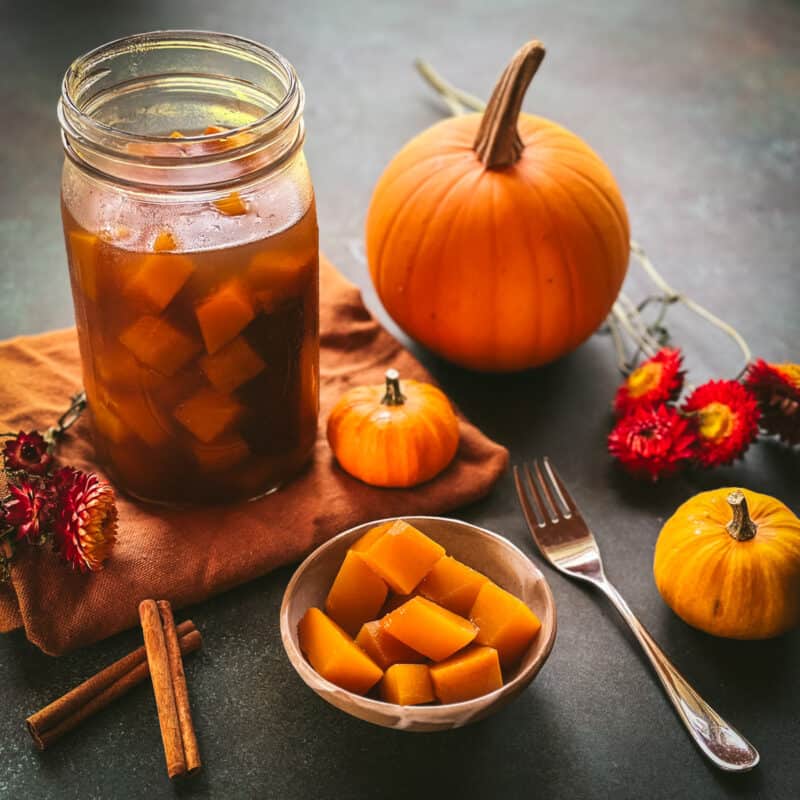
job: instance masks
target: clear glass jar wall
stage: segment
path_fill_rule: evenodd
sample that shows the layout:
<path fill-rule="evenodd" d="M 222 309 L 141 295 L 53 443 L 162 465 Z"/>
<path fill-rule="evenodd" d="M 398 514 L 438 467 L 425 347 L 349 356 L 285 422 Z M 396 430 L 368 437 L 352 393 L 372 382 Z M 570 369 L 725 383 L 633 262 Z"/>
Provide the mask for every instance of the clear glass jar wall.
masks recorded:
<path fill-rule="evenodd" d="M 303 90 L 291 65 L 271 50 L 248 40 L 219 34 L 175 31 L 139 35 L 105 45 L 75 61 L 65 76 L 59 110 L 66 156 L 62 184 L 62 210 L 86 392 L 97 453 L 120 488 L 141 499 L 170 503 L 222 502 L 259 496 L 279 486 L 302 467 L 314 447 L 318 409 L 318 234 L 312 185 L 303 152 Z"/>

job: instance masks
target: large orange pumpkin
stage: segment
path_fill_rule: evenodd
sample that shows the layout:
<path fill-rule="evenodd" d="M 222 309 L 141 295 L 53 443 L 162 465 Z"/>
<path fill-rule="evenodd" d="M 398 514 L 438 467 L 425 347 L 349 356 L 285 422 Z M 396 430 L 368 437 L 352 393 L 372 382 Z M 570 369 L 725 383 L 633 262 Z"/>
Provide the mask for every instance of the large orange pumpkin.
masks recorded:
<path fill-rule="evenodd" d="M 498 82 L 485 112 L 445 119 L 408 142 L 388 166 L 375 188 L 366 224 L 367 253 L 373 284 L 388 313 L 407 334 L 451 361 L 481 371 L 512 371 L 544 364 L 572 350 L 592 334 L 606 317 L 623 283 L 629 255 L 629 229 L 625 206 L 612 174 L 596 154 L 578 136 L 545 118 L 519 113 L 524 93 L 545 53 L 540 42 L 530 42 L 518 51 Z"/>

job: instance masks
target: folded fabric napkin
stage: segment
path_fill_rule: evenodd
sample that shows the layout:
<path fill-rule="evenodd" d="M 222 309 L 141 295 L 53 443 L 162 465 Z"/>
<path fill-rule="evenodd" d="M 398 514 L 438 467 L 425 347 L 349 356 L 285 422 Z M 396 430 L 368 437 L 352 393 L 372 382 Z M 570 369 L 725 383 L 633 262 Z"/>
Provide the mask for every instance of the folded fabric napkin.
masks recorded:
<path fill-rule="evenodd" d="M 440 476 L 422 486 L 408 490 L 370 488 L 338 468 L 326 443 L 324 421 L 340 394 L 353 385 L 382 382 L 386 367 L 395 366 L 404 378 L 431 380 L 422 366 L 368 314 L 358 290 L 323 259 L 321 265 L 321 335 L 320 426 L 313 461 L 296 479 L 276 493 L 252 503 L 190 509 L 163 509 L 118 496 L 119 535 L 117 544 L 103 571 L 93 574 L 74 573 L 47 548 L 19 547 L 11 564 L 11 583 L 0 589 L 0 632 L 24 627 L 27 638 L 46 653 L 56 655 L 102 639 L 138 623 L 137 602 L 146 597 L 168 598 L 175 607 L 192 604 L 296 560 L 337 532 L 370 519 L 399 515 L 444 513 L 486 495 L 507 464 L 508 452 L 461 418 L 461 441 L 456 458 Z M 44 430 L 56 421 L 81 383 L 76 333 L 72 329 L 0 342 L 0 430 Z M 85 419 L 79 421 L 58 449 L 61 462 L 99 473 Z"/>

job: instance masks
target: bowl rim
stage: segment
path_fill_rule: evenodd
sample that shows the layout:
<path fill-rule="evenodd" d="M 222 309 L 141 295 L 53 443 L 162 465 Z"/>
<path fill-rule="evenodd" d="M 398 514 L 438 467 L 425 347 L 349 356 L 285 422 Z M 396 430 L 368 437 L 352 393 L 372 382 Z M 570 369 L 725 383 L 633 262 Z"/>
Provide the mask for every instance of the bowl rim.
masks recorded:
<path fill-rule="evenodd" d="M 536 563 L 516 545 L 504 536 L 477 525 L 450 517 L 431 515 L 404 515 L 388 517 L 357 524 L 323 542 L 311 551 L 296 568 L 284 591 L 279 613 L 281 638 L 285 653 L 292 666 L 307 686 L 316 692 L 321 688 L 339 694 L 343 693 L 364 707 L 385 713 L 387 709 L 413 708 L 420 721 L 441 716 L 441 709 L 466 710 L 478 703 L 488 706 L 525 687 L 539 671 L 549 657 L 555 641 L 557 629 L 557 610 L 555 600 L 548 582 Z M 433 520 L 453 523 L 494 539 L 523 558 L 543 584 L 546 601 L 552 612 L 552 622 L 540 657 L 519 672 L 510 680 L 497 689 L 477 697 L 455 703 L 439 703 L 431 705 L 403 706 L 351 692 L 327 680 L 312 667 L 292 637 L 288 621 L 288 609 L 290 600 L 301 575 L 314 560 L 338 541 L 365 527 L 375 527 L 383 523 L 396 520 L 411 521 Z"/>

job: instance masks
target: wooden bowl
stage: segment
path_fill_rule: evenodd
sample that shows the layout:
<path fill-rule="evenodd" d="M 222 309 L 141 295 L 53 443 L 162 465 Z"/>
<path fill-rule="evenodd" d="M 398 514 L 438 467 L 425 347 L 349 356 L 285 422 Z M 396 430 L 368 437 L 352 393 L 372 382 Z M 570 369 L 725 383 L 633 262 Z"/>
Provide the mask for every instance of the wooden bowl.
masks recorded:
<path fill-rule="evenodd" d="M 320 676 L 307 661 L 298 645 L 297 624 L 309 607 L 324 608 L 326 595 L 350 545 L 371 528 L 385 520 L 366 523 L 339 534 L 313 551 L 296 570 L 285 591 L 280 614 L 281 636 L 288 658 L 304 682 L 326 701 L 349 714 L 372 723 L 395 729 L 419 732 L 445 730 L 460 727 L 488 716 L 516 697 L 536 676 L 551 651 L 556 633 L 556 609 L 550 589 L 536 565 L 515 546 L 502 537 L 487 530 L 454 519 L 420 516 L 402 518 L 442 545 L 449 554 L 487 575 L 493 581 L 525 602 L 541 621 L 542 627 L 518 666 L 506 676 L 507 681 L 501 688 L 472 700 L 449 704 L 418 706 L 402 706 L 354 694 L 335 685 Z"/>

